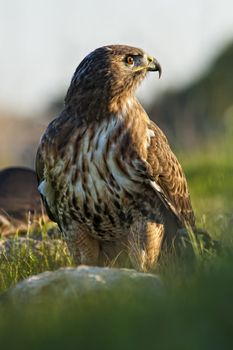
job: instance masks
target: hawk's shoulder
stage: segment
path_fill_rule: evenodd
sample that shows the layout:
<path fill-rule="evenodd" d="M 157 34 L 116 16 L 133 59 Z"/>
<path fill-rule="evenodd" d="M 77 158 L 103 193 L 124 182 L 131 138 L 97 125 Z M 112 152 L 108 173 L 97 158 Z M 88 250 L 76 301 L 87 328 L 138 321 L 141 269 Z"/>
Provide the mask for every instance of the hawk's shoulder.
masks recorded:
<path fill-rule="evenodd" d="M 50 219 L 56 222 L 58 221 L 51 209 L 47 199 L 44 192 L 48 192 L 48 177 L 51 177 L 52 173 L 56 170 L 55 165 L 56 161 L 60 156 L 67 144 L 68 139 L 72 130 L 74 130 L 73 124 L 69 117 L 63 114 L 60 115 L 60 116 L 51 121 L 41 139 L 37 152 L 35 160 L 35 167 L 37 175 L 38 185 L 38 189 L 40 193 L 47 212 Z"/>

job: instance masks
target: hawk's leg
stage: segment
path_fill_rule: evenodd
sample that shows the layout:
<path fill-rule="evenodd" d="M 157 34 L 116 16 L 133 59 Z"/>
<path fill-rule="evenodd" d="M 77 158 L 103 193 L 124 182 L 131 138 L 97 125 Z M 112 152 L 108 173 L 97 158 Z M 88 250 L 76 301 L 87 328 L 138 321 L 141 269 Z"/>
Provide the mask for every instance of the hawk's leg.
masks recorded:
<path fill-rule="evenodd" d="M 75 264 L 77 265 L 81 264 L 90 265 L 98 265 L 99 255 L 99 242 L 95 239 L 85 232 L 79 230 L 77 235 L 73 236 L 73 238 L 68 240 L 67 243 L 69 249 L 74 259 Z"/>
<path fill-rule="evenodd" d="M 132 263 L 135 268 L 142 271 L 147 271 L 151 269 L 155 266 L 159 256 L 164 235 L 164 225 L 149 221 L 145 219 L 141 218 L 134 223 L 130 229 L 129 242 L 129 255 Z"/>
<path fill-rule="evenodd" d="M 115 241 L 110 241 L 112 242 L 104 241 L 100 242 L 100 257 L 99 261 L 102 266 L 119 267 L 130 267 L 131 265 L 129 259 L 127 245 L 127 240 L 124 238 L 119 239 L 121 240 Z"/>

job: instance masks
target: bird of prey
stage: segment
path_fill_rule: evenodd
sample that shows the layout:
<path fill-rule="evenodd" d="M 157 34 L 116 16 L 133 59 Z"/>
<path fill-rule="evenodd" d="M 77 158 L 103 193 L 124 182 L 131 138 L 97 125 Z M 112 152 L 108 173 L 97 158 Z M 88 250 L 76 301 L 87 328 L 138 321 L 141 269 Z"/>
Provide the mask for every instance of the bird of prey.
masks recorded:
<path fill-rule="evenodd" d="M 163 249 L 171 244 L 181 230 L 188 226 L 194 227 L 195 221 L 185 176 L 177 159 L 171 150 L 165 136 L 156 124 L 151 121 L 134 94 L 136 89 L 149 72 L 156 71 L 161 75 L 161 67 L 158 61 L 141 49 L 123 45 L 109 45 L 97 49 L 86 56 L 76 69 L 66 96 L 64 108 L 60 115 L 50 123 L 41 140 L 36 157 L 36 169 L 39 181 L 39 190 L 50 218 L 58 223 L 77 264 L 102 265 L 118 259 L 123 264 L 121 257 L 127 258 L 133 267 L 145 271 L 154 267 Z"/>

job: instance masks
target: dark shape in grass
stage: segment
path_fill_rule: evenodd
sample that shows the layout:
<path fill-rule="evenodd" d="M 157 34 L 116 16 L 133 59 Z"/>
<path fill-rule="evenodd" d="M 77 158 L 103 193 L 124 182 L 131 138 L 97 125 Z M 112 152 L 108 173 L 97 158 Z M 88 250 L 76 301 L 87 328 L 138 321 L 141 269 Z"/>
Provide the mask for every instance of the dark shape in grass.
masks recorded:
<path fill-rule="evenodd" d="M 12 168 L 7 168 L 0 171 L 0 216 L 2 220 L 6 220 L 21 223 L 27 223 L 29 213 L 34 216 L 42 216 L 42 209 L 41 200 L 39 194 L 37 190 L 37 181 L 35 172 L 32 169 L 20 167 L 10 167 Z"/>

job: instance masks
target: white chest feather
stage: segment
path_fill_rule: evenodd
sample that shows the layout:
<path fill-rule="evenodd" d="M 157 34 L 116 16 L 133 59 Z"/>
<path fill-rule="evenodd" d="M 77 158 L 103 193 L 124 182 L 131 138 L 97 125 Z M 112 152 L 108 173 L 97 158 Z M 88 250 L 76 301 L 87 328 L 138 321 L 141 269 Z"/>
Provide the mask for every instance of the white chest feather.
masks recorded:
<path fill-rule="evenodd" d="M 138 181 L 138 173 L 134 171 L 134 165 L 136 166 L 137 159 L 128 163 L 122 157 L 120 150 L 120 146 L 126 131 L 122 125 L 124 118 L 123 114 L 120 116 L 113 116 L 110 121 L 101 123 L 92 137 L 92 131 L 88 129 L 84 134 L 78 148 L 78 153 L 75 147 L 75 142 L 70 142 L 67 146 L 66 158 L 62 159 L 58 159 L 54 167 L 53 172 L 55 178 L 57 177 L 60 186 L 59 191 L 66 193 L 73 193 L 79 204 L 83 205 L 86 201 L 90 196 L 94 203 L 98 203 L 100 200 L 108 201 L 108 196 L 114 191 L 121 195 L 125 190 L 132 191 L 136 190 L 134 180 Z M 54 195 L 52 187 L 46 178 L 39 186 L 39 190 L 46 198 L 48 203 L 52 203 L 54 199 Z M 147 149 L 149 147 L 152 137 L 154 137 L 154 132 L 148 128 L 145 140 Z M 66 165 L 71 159 L 68 169 Z M 77 154 L 75 161 L 74 154 Z"/>

